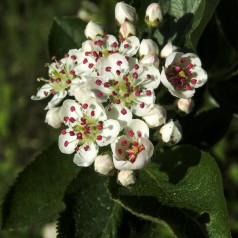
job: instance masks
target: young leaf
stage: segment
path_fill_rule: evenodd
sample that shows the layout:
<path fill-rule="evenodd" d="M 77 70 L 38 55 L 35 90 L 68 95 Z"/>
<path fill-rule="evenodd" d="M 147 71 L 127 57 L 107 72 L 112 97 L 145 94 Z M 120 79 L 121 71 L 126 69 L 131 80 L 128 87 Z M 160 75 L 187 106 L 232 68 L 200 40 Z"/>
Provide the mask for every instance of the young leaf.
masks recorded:
<path fill-rule="evenodd" d="M 121 222 L 122 210 L 121 206 L 111 200 L 107 193 L 105 183 L 107 181 L 106 177 L 100 175 L 90 168 L 86 168 L 81 170 L 76 179 L 72 182 L 67 190 L 64 201 L 65 201 L 66 209 L 60 216 L 58 223 L 58 238 L 75 237 L 100 237 L 104 238 L 109 237 L 117 237 L 117 230 Z M 75 234 L 70 236 L 69 234 Z"/>
<path fill-rule="evenodd" d="M 108 188 L 112 198 L 124 207 L 140 217 L 156 222 L 162 222 L 168 224 L 178 237 L 221 237 L 225 238 L 230 237 L 230 233 L 228 225 L 227 212 L 223 191 L 220 172 L 215 162 L 208 154 L 190 146 L 178 146 L 171 149 L 164 150 L 164 153 L 155 153 L 155 157 L 156 162 L 151 163 L 147 168 L 139 173 L 138 182 L 133 189 L 129 189 L 116 185 L 115 178 L 110 179 Z"/>
<path fill-rule="evenodd" d="M 17 229 L 27 227 L 51 218 L 64 209 L 63 197 L 65 190 L 69 183 L 76 175 L 80 169 L 72 161 L 72 155 L 65 155 L 60 152 L 57 145 L 55 144 L 36 157 L 34 161 L 21 172 L 13 185 L 7 194 L 3 202 L 2 209 L 2 223 L 1 225 L 3 229 Z"/>
<path fill-rule="evenodd" d="M 53 23 L 50 33 L 49 38 L 49 52 L 51 57 L 55 56 L 60 59 L 61 58 L 71 49 L 80 48 L 83 41 L 87 40 L 86 39 L 84 35 L 84 30 L 86 25 L 87 24 L 78 18 L 74 17 L 63 17 L 59 18 L 55 17 Z"/>

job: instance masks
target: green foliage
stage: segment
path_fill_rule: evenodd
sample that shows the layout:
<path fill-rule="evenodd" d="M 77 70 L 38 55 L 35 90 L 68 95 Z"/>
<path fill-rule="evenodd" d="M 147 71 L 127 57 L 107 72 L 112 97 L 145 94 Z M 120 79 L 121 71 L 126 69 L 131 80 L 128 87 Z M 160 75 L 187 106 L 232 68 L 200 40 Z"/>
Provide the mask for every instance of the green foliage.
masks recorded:
<path fill-rule="evenodd" d="M 69 183 L 76 175 L 79 171 L 79 169 L 72 161 L 72 155 L 68 156 L 60 152 L 57 145 L 55 144 L 41 154 L 27 167 L 21 172 L 15 182 L 10 189 L 5 198 L 2 207 L 2 222 L 1 227 L 4 229 L 17 229 L 26 227 L 46 220 L 55 217 L 58 213 L 64 209 L 64 204 L 62 201 L 65 190 Z"/>
<path fill-rule="evenodd" d="M 79 48 L 81 47 L 81 43 L 85 40 L 84 31 L 86 25 L 87 24 L 78 18 L 74 17 L 66 17 L 56 18 L 55 16 L 54 21 L 50 32 L 49 39 L 49 51 L 51 56 L 55 56 L 60 59 L 61 58 L 71 49 Z"/>
<path fill-rule="evenodd" d="M 110 237 L 117 237 L 117 228 L 121 221 L 122 212 L 122 208 L 111 200 L 107 194 L 105 184 L 107 180 L 105 177 L 98 174 L 90 168 L 86 168 L 81 170 L 81 171 L 75 180 L 71 183 L 66 192 L 65 199 L 66 208 L 64 212 L 61 213 L 58 224 L 58 238 L 66 238 L 70 237 L 74 238 L 85 237 L 96 237 L 94 238 L 103 237 L 103 238 Z"/>
<path fill-rule="evenodd" d="M 113 199 L 124 207 L 140 217 L 156 222 L 167 224 L 174 232 L 179 237 L 230 237 L 226 208 L 219 169 L 214 161 L 208 154 L 190 146 L 178 146 L 171 149 L 156 153 L 155 157 L 156 162 L 150 164 L 146 170 L 139 172 L 139 178 L 137 184 L 130 190 L 117 185 L 114 178 L 110 179 L 109 190 Z"/>

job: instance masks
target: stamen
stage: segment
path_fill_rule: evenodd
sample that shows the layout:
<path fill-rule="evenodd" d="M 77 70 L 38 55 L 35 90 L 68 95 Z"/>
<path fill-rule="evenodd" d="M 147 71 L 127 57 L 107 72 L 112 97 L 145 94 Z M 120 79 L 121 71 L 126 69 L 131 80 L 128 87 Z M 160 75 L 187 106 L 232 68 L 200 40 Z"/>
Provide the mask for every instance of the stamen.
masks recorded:
<path fill-rule="evenodd" d="M 121 113 L 124 115 L 128 114 L 127 113 L 126 109 L 125 108 L 121 110 Z"/>
<path fill-rule="evenodd" d="M 122 146 L 126 146 L 127 142 L 126 140 L 123 140 L 121 143 Z"/>
<path fill-rule="evenodd" d="M 134 136 L 134 132 L 131 130 L 129 130 L 128 133 L 129 136 L 132 137 Z"/>
<path fill-rule="evenodd" d="M 71 106 L 70 109 L 71 112 L 74 112 L 76 110 L 74 106 Z"/>
<path fill-rule="evenodd" d="M 95 138 L 100 141 L 101 139 L 102 141 L 102 135 L 99 135 Z"/>
<path fill-rule="evenodd" d="M 83 110 L 84 109 L 87 109 L 88 108 L 88 104 L 86 103 L 82 105 Z"/>
<path fill-rule="evenodd" d="M 89 147 L 88 145 L 86 146 L 84 146 L 84 150 L 87 151 L 88 151 Z"/>

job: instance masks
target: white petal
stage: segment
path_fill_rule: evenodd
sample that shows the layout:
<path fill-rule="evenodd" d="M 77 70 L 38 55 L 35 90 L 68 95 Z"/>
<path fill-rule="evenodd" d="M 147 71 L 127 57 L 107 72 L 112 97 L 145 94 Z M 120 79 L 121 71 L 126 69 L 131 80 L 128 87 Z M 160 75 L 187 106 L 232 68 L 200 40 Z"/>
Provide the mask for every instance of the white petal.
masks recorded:
<path fill-rule="evenodd" d="M 60 108 L 58 107 L 54 108 L 49 109 L 46 115 L 46 117 L 45 122 L 54 128 L 60 128 L 60 127 L 62 123 L 62 121 L 59 116 L 59 112 Z"/>
<path fill-rule="evenodd" d="M 89 166 L 94 162 L 96 157 L 97 157 L 98 151 L 99 149 L 97 145 L 93 143 L 89 144 L 86 143 L 81 146 L 75 155 L 73 161 L 76 165 L 83 167 L 87 167 Z M 86 151 L 85 149 L 88 145 L 88 149 Z"/>
<path fill-rule="evenodd" d="M 104 107 L 103 106 L 99 101 L 93 98 L 89 98 L 91 99 L 87 99 L 87 101 L 83 102 L 88 104 L 88 106 L 86 110 L 85 108 L 85 113 L 89 116 L 91 116 L 91 113 L 94 112 L 94 118 L 98 120 L 99 121 L 105 121 L 107 118 Z"/>
<path fill-rule="evenodd" d="M 140 135 L 141 133 L 141 137 L 149 137 L 149 129 L 147 125 L 144 121 L 137 119 L 132 119 L 128 125 L 129 126 L 124 129 L 125 133 L 126 136 L 128 133 L 128 131 L 132 130 L 134 133 L 137 138 L 139 133 Z"/>
<path fill-rule="evenodd" d="M 107 35 L 107 38 L 105 42 L 106 44 L 105 49 L 109 51 L 114 51 L 118 49 L 118 42 L 115 36 L 111 35 Z M 117 44 L 117 47 L 116 48 L 112 45 L 115 43 Z"/>
<path fill-rule="evenodd" d="M 131 112 L 138 116 L 143 116 L 147 114 L 151 109 L 154 105 L 155 99 L 155 97 L 153 89 L 151 89 L 151 95 L 147 96 L 145 92 L 147 90 L 142 91 L 141 95 L 136 97 L 136 102 L 135 100 L 131 106 Z"/>
<path fill-rule="evenodd" d="M 49 109 L 54 107 L 58 105 L 67 95 L 67 91 L 66 90 L 62 90 L 64 91 L 61 91 L 55 94 L 54 96 L 48 104 L 46 108 L 44 109 Z"/>
<path fill-rule="evenodd" d="M 200 68 L 201 64 L 201 61 L 199 57 L 195 54 L 191 53 L 186 53 L 188 54 L 184 54 L 183 57 L 188 58 L 189 58 L 189 61 L 195 66 L 199 66 Z"/>
<path fill-rule="evenodd" d="M 74 130 L 72 128 L 68 128 L 67 130 L 66 128 L 66 134 L 62 134 L 59 136 L 58 145 L 61 152 L 67 154 L 72 154 L 75 150 L 78 144 L 77 136 L 70 136 L 69 132 Z"/>
<path fill-rule="evenodd" d="M 158 87 L 160 83 L 160 74 L 158 69 L 153 65 L 151 65 L 139 64 L 139 69 L 137 70 L 138 76 L 138 83 L 144 87 L 142 88 L 152 88 L 154 89 Z M 147 77 L 150 76 L 150 78 Z"/>
<path fill-rule="evenodd" d="M 132 57 L 133 56 L 137 53 L 138 49 L 139 49 L 140 43 L 139 39 L 135 36 L 131 36 L 129 37 L 122 43 L 121 44 L 119 50 L 120 53 L 126 56 Z M 129 47 L 125 47 L 125 45 L 129 45 Z"/>
<path fill-rule="evenodd" d="M 100 146 L 105 146 L 111 144 L 117 137 L 120 131 L 120 126 L 119 122 L 115 120 L 110 119 L 105 121 L 104 120 L 103 127 L 102 131 L 100 135 L 102 136 L 102 140 L 97 140 L 97 144 Z"/>
<path fill-rule="evenodd" d="M 165 74 L 165 70 L 164 66 L 161 73 L 161 77 L 160 78 L 163 85 L 169 89 L 174 90 L 174 89 L 172 85 L 172 83 L 171 85 L 167 78 Z"/>
<path fill-rule="evenodd" d="M 62 106 L 59 111 L 59 114 L 61 121 L 64 121 L 65 116 L 66 117 L 71 118 L 71 117 L 75 119 L 76 121 L 83 116 L 82 115 L 82 109 L 80 105 L 74 100 L 72 100 L 68 99 L 64 101 Z M 69 123 L 64 122 L 67 124 Z"/>
<path fill-rule="evenodd" d="M 199 67 L 196 67 L 190 71 L 196 76 L 194 77 L 197 81 L 196 84 L 191 84 L 192 87 L 197 88 L 198 88 L 204 85 L 207 81 L 208 76 L 206 72 L 206 71 Z"/>
<path fill-rule="evenodd" d="M 152 128 L 160 126 L 165 123 L 166 119 L 166 110 L 162 107 L 158 105 L 154 105 L 152 109 L 144 116 L 143 115 L 143 120 L 145 120 L 145 121 L 150 128 Z"/>
<path fill-rule="evenodd" d="M 51 95 L 52 86 L 49 84 L 44 84 L 38 91 L 36 95 L 37 96 L 32 96 L 31 99 L 34 100 L 40 100 L 46 98 Z"/>
<path fill-rule="evenodd" d="M 175 64 L 179 64 L 180 66 L 180 60 L 183 56 L 183 53 L 181 52 L 172 52 L 171 55 L 170 53 L 166 59 L 165 64 L 166 69 L 170 64 L 174 63 Z"/>
<path fill-rule="evenodd" d="M 130 109 L 126 107 L 121 107 L 123 106 L 114 104 L 111 108 L 110 106 L 110 110 L 107 109 L 106 111 L 108 118 L 113 119 L 118 121 L 120 125 L 120 130 L 121 130 L 126 126 L 127 126 L 130 121 L 132 118 L 132 114 Z M 123 108 L 126 112 L 126 114 L 122 114 L 121 112 Z"/>
<path fill-rule="evenodd" d="M 190 98 L 194 95 L 195 91 L 194 89 L 192 90 L 187 90 L 181 91 L 179 90 L 169 89 L 169 92 L 174 96 L 179 98 L 183 98 L 185 99 Z"/>

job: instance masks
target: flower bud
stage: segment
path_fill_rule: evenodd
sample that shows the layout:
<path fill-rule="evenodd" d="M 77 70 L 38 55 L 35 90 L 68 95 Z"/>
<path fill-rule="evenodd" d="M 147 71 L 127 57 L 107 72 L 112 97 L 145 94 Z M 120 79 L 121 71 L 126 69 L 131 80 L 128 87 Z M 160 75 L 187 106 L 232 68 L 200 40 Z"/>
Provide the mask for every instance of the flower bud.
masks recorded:
<path fill-rule="evenodd" d="M 164 108 L 160 106 L 155 104 L 149 113 L 144 116 L 143 117 L 143 118 L 149 127 L 152 128 L 160 126 L 164 124 L 165 123 L 167 114 L 165 109 Z"/>
<path fill-rule="evenodd" d="M 146 12 L 145 21 L 147 25 L 151 27 L 155 27 L 163 21 L 163 17 L 161 9 L 159 4 L 157 3 L 152 3 L 147 7 Z"/>
<path fill-rule="evenodd" d="M 103 175 L 107 175 L 111 172 L 113 171 L 114 167 L 111 156 L 109 155 L 101 155 L 97 156 L 94 163 L 94 167 L 95 171 Z"/>
<path fill-rule="evenodd" d="M 169 43 L 166 44 L 161 51 L 160 55 L 162 59 L 163 58 L 166 58 L 170 53 L 174 52 L 177 48 L 176 46 L 172 45 L 173 44 L 169 42 Z"/>
<path fill-rule="evenodd" d="M 181 131 L 181 127 L 178 121 L 169 121 L 171 122 L 167 123 L 163 126 L 161 128 L 159 132 L 160 132 L 162 141 L 169 144 L 170 145 L 176 144 L 177 143 L 181 140 L 182 136 Z"/>
<path fill-rule="evenodd" d="M 157 45 L 153 40 L 149 39 L 143 39 L 140 45 L 139 52 L 140 57 L 142 58 L 149 55 L 157 55 L 159 54 L 159 50 Z"/>
<path fill-rule="evenodd" d="M 129 36 L 133 36 L 136 35 L 136 31 L 135 27 L 132 23 L 128 22 L 124 22 L 121 26 L 119 31 L 120 37 L 124 38 L 125 39 L 129 37 Z"/>
<path fill-rule="evenodd" d="M 121 25 L 126 21 L 128 21 L 134 23 L 136 20 L 136 9 L 129 5 L 123 2 L 118 2 L 115 7 L 115 15 L 116 21 L 117 21 L 119 25 Z"/>
<path fill-rule="evenodd" d="M 177 106 L 179 110 L 187 114 L 188 114 L 193 110 L 194 104 L 193 100 L 191 98 L 187 99 L 186 99 L 181 98 L 177 100 Z"/>
<path fill-rule="evenodd" d="M 54 128 L 60 128 L 62 122 L 59 116 L 59 112 L 60 108 L 58 107 L 53 108 L 49 109 L 46 115 L 46 117 L 45 122 L 47 123 Z"/>
<path fill-rule="evenodd" d="M 83 42 L 82 45 L 81 49 L 85 52 L 90 52 L 94 51 L 95 47 L 94 42 L 93 40 L 87 40 Z"/>
<path fill-rule="evenodd" d="M 159 63 L 160 63 L 158 56 L 154 55 L 150 55 L 143 57 L 140 61 L 140 63 L 145 64 L 152 64 L 157 68 L 159 67 Z"/>
<path fill-rule="evenodd" d="M 90 21 L 87 25 L 84 32 L 85 34 L 85 35 L 88 39 L 95 40 L 96 36 L 104 36 L 105 34 L 104 30 L 103 29 L 100 25 L 95 23 L 92 21 Z"/>
<path fill-rule="evenodd" d="M 135 173 L 131 170 L 122 170 L 118 173 L 118 177 L 117 178 L 121 185 L 127 187 L 135 184 L 136 180 Z"/>

